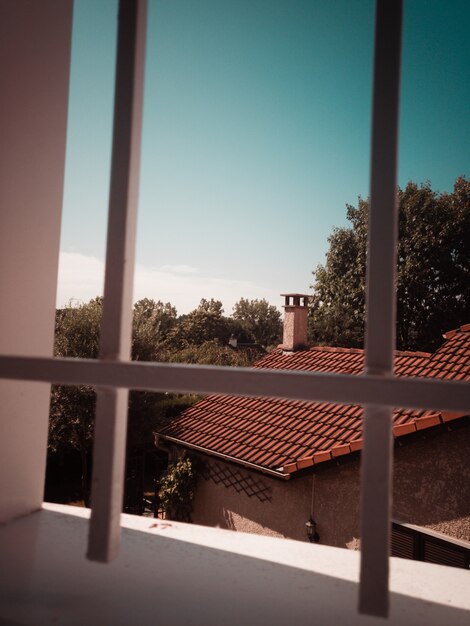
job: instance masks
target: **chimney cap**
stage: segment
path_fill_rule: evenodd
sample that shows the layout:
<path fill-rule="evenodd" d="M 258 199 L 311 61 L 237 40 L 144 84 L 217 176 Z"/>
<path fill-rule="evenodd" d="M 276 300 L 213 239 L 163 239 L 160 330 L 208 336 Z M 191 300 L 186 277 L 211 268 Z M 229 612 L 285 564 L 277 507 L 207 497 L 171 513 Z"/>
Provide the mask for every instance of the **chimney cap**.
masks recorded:
<path fill-rule="evenodd" d="M 282 293 L 281 296 L 285 298 L 285 306 L 297 306 L 308 307 L 308 300 L 310 296 L 308 294 L 294 293 Z M 303 300 L 303 304 L 301 304 L 301 297 Z M 290 302 L 292 297 L 292 303 Z"/>

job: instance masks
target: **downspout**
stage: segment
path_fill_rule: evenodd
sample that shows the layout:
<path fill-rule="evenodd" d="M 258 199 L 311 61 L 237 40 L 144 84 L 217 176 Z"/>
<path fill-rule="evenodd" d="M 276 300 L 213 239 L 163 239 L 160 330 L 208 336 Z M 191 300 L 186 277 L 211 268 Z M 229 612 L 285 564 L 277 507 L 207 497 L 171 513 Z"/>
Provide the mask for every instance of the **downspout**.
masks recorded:
<path fill-rule="evenodd" d="M 317 524 L 315 520 L 314 514 L 315 506 L 315 475 L 313 472 L 312 477 L 311 499 L 310 516 L 310 520 L 306 523 L 307 529 L 307 533 L 309 541 L 313 543 L 318 543 L 320 540 L 320 536 L 317 531 Z"/>

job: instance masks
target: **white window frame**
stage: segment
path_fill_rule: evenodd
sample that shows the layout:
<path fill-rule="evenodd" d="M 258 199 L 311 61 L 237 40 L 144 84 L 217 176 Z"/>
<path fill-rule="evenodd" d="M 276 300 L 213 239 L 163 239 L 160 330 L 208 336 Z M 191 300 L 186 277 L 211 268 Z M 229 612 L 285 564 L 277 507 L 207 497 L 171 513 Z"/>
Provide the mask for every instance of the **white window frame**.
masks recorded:
<path fill-rule="evenodd" d="M 394 406 L 470 412 L 469 384 L 459 382 L 395 378 L 393 372 L 395 337 L 395 279 L 397 232 L 396 174 L 397 166 L 402 0 L 377 0 L 375 36 L 370 205 L 368 251 L 365 371 L 361 376 L 156 363 L 131 362 L 132 297 L 141 133 L 147 2 L 143 0 L 120 0 L 113 140 L 103 315 L 100 354 L 98 360 L 7 356 L 0 357 L 0 377 L 14 380 L 45 381 L 55 384 L 86 384 L 96 387 L 97 401 L 92 488 L 92 509 L 87 557 L 93 560 L 107 562 L 116 556 L 119 546 L 124 474 L 128 390 L 215 393 L 248 396 L 262 396 L 363 405 L 365 409 L 361 478 L 361 565 L 359 609 L 363 613 L 384 616 L 388 614 L 388 596 L 392 449 L 391 412 Z"/>

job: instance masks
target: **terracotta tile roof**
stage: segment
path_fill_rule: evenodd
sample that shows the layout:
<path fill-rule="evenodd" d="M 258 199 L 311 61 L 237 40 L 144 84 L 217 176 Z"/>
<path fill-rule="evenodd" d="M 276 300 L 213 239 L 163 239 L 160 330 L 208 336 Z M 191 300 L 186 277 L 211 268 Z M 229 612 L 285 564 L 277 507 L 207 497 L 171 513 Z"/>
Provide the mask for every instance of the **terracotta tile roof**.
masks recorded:
<path fill-rule="evenodd" d="M 266 398 L 256 398 L 216 395 L 211 395 L 192 406 L 159 432 L 162 437 L 192 447 L 202 448 L 210 453 L 221 454 L 243 463 L 248 463 L 267 470 L 288 474 L 321 462 L 362 449 L 362 410 L 360 406 Z M 470 380 L 470 324 L 444 334 L 445 342 L 435 353 L 396 352 L 395 371 L 398 376 L 414 376 L 466 380 Z M 292 353 L 284 353 L 278 348 L 254 364 L 254 368 L 314 371 L 359 375 L 363 370 L 364 355 L 361 349 L 315 347 Z M 461 417 L 456 413 L 402 409 L 394 412 L 393 435 L 397 437 Z"/>

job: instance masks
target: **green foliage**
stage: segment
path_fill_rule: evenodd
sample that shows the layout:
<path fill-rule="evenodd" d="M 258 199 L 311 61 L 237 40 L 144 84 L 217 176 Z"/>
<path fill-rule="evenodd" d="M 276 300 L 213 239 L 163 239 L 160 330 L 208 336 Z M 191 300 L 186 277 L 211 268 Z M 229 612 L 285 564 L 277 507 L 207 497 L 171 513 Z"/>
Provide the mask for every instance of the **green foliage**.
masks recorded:
<path fill-rule="evenodd" d="M 169 303 L 164 303 L 145 298 L 135 303 L 133 317 L 132 346 L 132 359 L 143 361 L 166 361 L 168 352 L 167 339 L 168 335 L 175 326 L 177 318 L 176 308 Z"/>
<path fill-rule="evenodd" d="M 95 402 L 95 393 L 91 387 L 83 386 L 78 387 L 52 386 L 50 421 L 49 448 L 53 451 L 59 451 L 64 441 L 74 449 L 80 449 L 84 442 L 90 443 L 92 437 Z M 88 303 L 77 306 L 70 305 L 56 311 L 56 320 L 54 354 L 59 357 L 84 358 L 97 358 L 99 350 L 99 340 L 102 311 L 102 298 L 98 297 Z M 61 420 L 64 414 L 68 415 L 68 421 Z"/>
<path fill-rule="evenodd" d="M 94 416 L 96 398 L 93 388 L 86 386 L 70 387 L 60 386 L 52 386 L 51 397 L 49 431 L 49 450 L 53 452 L 60 452 L 64 447 L 69 446 L 73 449 L 79 450 L 83 448 L 87 450 L 92 440 Z M 67 419 L 62 418 L 66 415 Z"/>
<path fill-rule="evenodd" d="M 398 190 L 399 213 L 399 229 L 397 283 L 397 349 L 434 350 L 440 343 L 442 333 L 470 321 L 470 182 L 462 177 L 456 180 L 453 192 L 440 194 L 432 191 L 428 183 L 420 186 L 410 182 L 404 190 Z M 335 229 L 329 240 L 330 245 L 325 264 L 317 267 L 314 277 L 310 330 L 312 339 L 317 343 L 339 346 L 361 347 L 363 343 L 365 311 L 365 278 L 368 202 L 360 198 L 357 207 L 347 206 L 347 216 L 353 227 Z"/>
<path fill-rule="evenodd" d="M 88 458 L 93 440 L 94 420 L 96 397 L 94 390 L 88 386 L 52 386 L 51 392 L 48 445 L 49 452 L 66 453 L 70 450 L 80 451 L 82 472 L 81 480 L 82 488 L 82 495 L 86 505 L 89 505 L 89 481 Z M 95 298 L 88 303 L 77 306 L 70 305 L 56 312 L 56 321 L 54 355 L 60 357 L 85 358 L 97 358 L 99 350 L 99 339 L 102 310 L 102 298 Z"/>
<path fill-rule="evenodd" d="M 167 518 L 179 521 L 190 521 L 190 516 L 192 509 L 192 504 L 197 478 L 192 462 L 189 458 L 185 458 L 170 466 L 160 481 L 159 487 L 159 496 L 161 505 L 165 511 Z"/>
<path fill-rule="evenodd" d="M 50 452 L 67 453 L 72 450 L 79 450 L 82 460 L 82 483 L 85 500 L 88 495 L 88 460 L 93 439 L 95 406 L 96 400 L 94 389 L 86 386 L 53 386 L 51 393 L 48 448 Z M 103 298 L 96 298 L 87 303 L 76 306 L 69 306 L 56 311 L 55 355 L 63 357 L 97 358 L 99 351 L 99 340 Z M 163 327 L 169 326 L 176 317 L 176 311 L 171 305 L 146 299 L 135 304 L 134 313 L 132 350 L 135 357 L 144 360 L 152 360 L 158 353 Z M 143 445 L 148 448 L 152 443 L 152 424 L 144 422 L 143 415 L 154 415 L 159 401 L 166 395 L 134 391 L 130 393 L 129 414 L 129 433 L 128 444 L 129 448 L 135 448 Z"/>
<path fill-rule="evenodd" d="M 170 332 L 167 339 L 167 344 L 170 350 L 174 352 L 185 349 L 191 346 L 199 346 L 209 341 L 217 340 L 222 344 L 226 344 L 230 336 L 230 326 L 227 320 L 223 315 L 222 302 L 212 299 L 209 301 L 203 298 L 200 302 L 199 306 L 188 314 L 181 317 L 178 322 Z"/>
<path fill-rule="evenodd" d="M 76 306 L 70 305 L 64 308 L 57 310 L 56 315 L 55 336 L 54 355 L 61 357 L 92 358 L 98 358 L 99 346 L 100 326 L 102 314 L 102 306 L 103 300 L 100 296 L 87 303 Z"/>
<path fill-rule="evenodd" d="M 159 407 L 161 418 L 165 422 L 176 416 L 184 410 L 188 408 L 193 404 L 201 399 L 201 396 L 194 394 L 177 394 L 165 393 L 163 398 L 159 403 Z"/>
<path fill-rule="evenodd" d="M 245 355 L 235 353 L 227 348 L 230 336 L 235 335 L 240 342 L 255 342 L 265 347 L 279 344 L 282 332 L 281 315 L 274 306 L 270 306 L 266 300 L 249 300 L 243 298 L 235 304 L 233 317 L 225 317 L 221 301 L 202 299 L 198 307 L 186 315 L 181 316 L 168 332 L 166 340 L 166 361 L 226 365 L 249 365 L 260 353 L 255 351 L 248 351 Z"/>
<path fill-rule="evenodd" d="M 246 367 L 250 366 L 253 361 L 260 353 L 255 350 L 249 350 L 237 351 L 227 346 L 221 345 L 216 339 L 211 341 L 207 341 L 200 345 L 191 345 L 171 355 L 170 362 L 209 365 L 232 366 Z"/>
<path fill-rule="evenodd" d="M 328 239 L 329 247 L 325 266 L 319 265 L 315 272 L 314 294 L 312 299 L 310 333 L 314 343 L 336 346 L 358 347 L 362 345 L 364 328 L 365 280 L 367 221 L 368 206 L 366 201 L 359 199 L 358 207 L 347 206 L 347 218 L 353 224 L 352 228 L 336 228 Z"/>
<path fill-rule="evenodd" d="M 270 305 L 266 299 L 257 300 L 259 299 L 250 300 L 242 298 L 233 306 L 233 318 L 239 323 L 240 327 L 249 338 L 249 341 L 255 342 L 266 348 L 272 346 L 276 346 L 280 343 L 282 336 L 282 326 L 281 315 L 275 306 Z"/>
<path fill-rule="evenodd" d="M 91 387 L 83 386 L 76 387 L 66 386 L 52 386 L 49 428 L 49 451 L 62 452 L 72 449 L 78 450 L 84 453 L 88 452 L 92 440 L 95 404 L 95 393 Z M 99 350 L 99 339 L 102 310 L 102 298 L 95 298 L 88 303 L 75 307 L 71 305 L 56 312 L 56 325 L 54 355 L 60 357 L 83 358 L 97 358 Z"/>
<path fill-rule="evenodd" d="M 131 390 L 129 396 L 129 406 L 127 440 L 128 450 L 137 453 L 143 449 L 150 449 L 153 445 L 153 433 L 159 430 L 170 422 L 177 415 L 201 398 L 193 394 L 154 393 L 141 391 Z"/>

